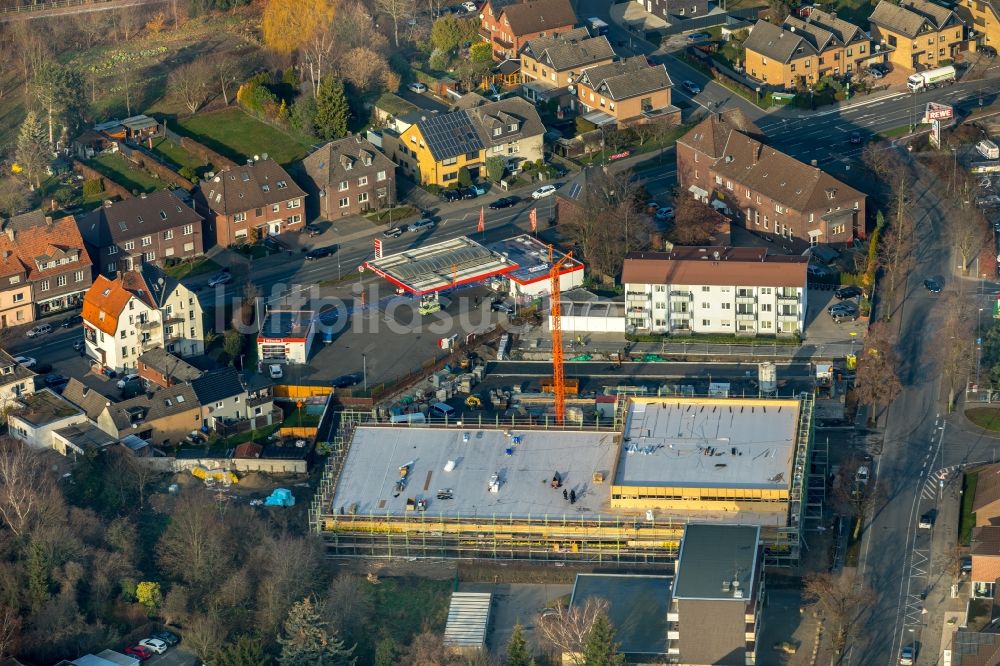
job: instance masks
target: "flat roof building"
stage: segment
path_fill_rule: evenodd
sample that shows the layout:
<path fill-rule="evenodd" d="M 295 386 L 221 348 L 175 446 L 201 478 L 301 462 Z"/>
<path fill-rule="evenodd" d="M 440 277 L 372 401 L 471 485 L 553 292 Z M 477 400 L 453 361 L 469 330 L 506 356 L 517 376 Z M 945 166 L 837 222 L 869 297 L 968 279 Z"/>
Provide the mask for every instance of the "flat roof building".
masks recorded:
<path fill-rule="evenodd" d="M 756 663 L 759 622 L 764 594 L 762 549 L 760 543 L 760 527 L 749 525 L 692 524 L 686 526 L 677 565 L 670 611 L 667 615 L 668 653 L 673 660 L 694 666 L 717 664 L 735 666 Z"/>
<path fill-rule="evenodd" d="M 316 313 L 310 310 L 276 310 L 268 310 L 265 315 L 257 338 L 258 356 L 262 363 L 280 363 L 303 364 L 308 360 L 315 331 Z"/>
<path fill-rule="evenodd" d="M 672 577 L 663 575 L 577 574 L 570 600 L 570 609 L 584 606 L 589 599 L 600 599 L 607 603 L 606 613 L 616 632 L 615 639 L 619 644 L 619 650 L 629 661 L 644 662 L 667 654 L 667 618 L 671 603 Z"/>
<path fill-rule="evenodd" d="M 515 297 L 521 296 L 532 297 L 550 293 L 550 270 L 553 262 L 559 262 L 566 254 L 552 248 L 550 260 L 550 246 L 527 234 L 523 234 L 491 244 L 489 249 L 517 265 L 505 274 L 509 282 L 509 293 Z M 584 276 L 584 265 L 576 259 L 568 258 L 560 269 L 560 290 L 568 290 L 582 285 Z"/>
<path fill-rule="evenodd" d="M 364 423 L 354 429 L 352 440 L 334 456 L 332 482 L 313 507 L 312 525 L 340 555 L 406 556 L 659 562 L 675 558 L 687 522 L 760 525 L 771 561 L 795 561 L 798 556 L 803 504 L 802 494 L 811 430 L 812 399 L 809 393 L 797 399 L 622 398 L 607 429 L 510 429 L 498 424 L 459 423 L 443 427 Z"/>

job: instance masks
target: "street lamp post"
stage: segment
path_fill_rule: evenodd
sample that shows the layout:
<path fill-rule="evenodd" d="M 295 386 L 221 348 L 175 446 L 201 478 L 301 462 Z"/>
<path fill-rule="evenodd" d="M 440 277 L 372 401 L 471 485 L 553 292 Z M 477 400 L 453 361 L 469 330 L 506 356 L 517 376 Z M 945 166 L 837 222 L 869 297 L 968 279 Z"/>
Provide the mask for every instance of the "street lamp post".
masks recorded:
<path fill-rule="evenodd" d="M 976 337 L 976 350 L 977 354 L 976 359 L 976 390 L 979 391 L 979 390 L 981 355 L 981 318 L 983 309 L 981 306 L 978 310 Z"/>
<path fill-rule="evenodd" d="M 363 383 L 364 391 L 367 392 L 367 377 L 366 358 L 366 354 L 362 353 L 363 365 Z"/>

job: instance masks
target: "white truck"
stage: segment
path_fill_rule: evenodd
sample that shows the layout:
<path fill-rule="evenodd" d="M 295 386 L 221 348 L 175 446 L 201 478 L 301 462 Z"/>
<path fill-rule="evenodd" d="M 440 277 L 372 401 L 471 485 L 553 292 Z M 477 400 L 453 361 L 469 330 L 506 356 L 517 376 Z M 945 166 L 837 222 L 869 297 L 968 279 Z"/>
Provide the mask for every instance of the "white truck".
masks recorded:
<path fill-rule="evenodd" d="M 977 143 L 976 148 L 979 153 L 985 158 L 989 160 L 995 160 L 1000 159 L 1000 149 L 995 142 L 987 139 L 983 139 Z"/>
<path fill-rule="evenodd" d="M 938 86 L 955 82 L 957 75 L 955 68 L 951 65 L 916 73 L 908 77 L 907 82 L 907 86 L 911 92 L 916 92 L 933 88 Z"/>

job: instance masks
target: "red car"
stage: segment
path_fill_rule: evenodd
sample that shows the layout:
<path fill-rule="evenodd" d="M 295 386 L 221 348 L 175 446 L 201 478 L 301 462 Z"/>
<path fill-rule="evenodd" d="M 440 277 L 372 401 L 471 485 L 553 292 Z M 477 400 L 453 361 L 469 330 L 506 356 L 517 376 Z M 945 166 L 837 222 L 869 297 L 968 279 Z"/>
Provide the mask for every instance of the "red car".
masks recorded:
<path fill-rule="evenodd" d="M 154 653 L 148 648 L 141 645 L 135 645 L 124 648 L 124 653 L 144 661 L 152 657 Z"/>

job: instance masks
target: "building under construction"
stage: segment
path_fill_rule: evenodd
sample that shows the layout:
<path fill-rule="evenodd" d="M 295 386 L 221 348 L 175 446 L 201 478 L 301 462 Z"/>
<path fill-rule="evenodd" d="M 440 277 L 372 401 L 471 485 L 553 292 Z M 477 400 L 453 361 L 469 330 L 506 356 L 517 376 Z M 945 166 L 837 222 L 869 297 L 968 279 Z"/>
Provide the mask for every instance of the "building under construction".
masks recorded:
<path fill-rule="evenodd" d="M 613 429 L 478 429 L 467 426 L 419 427 L 363 422 L 346 425 L 331 457 L 310 511 L 311 528 L 324 536 L 332 552 L 342 556 L 519 559 L 654 563 L 675 560 L 685 524 L 693 521 L 759 525 L 768 560 L 774 564 L 791 564 L 798 560 L 804 505 L 803 493 L 812 434 L 812 396 L 806 393 L 798 398 L 753 399 L 628 397 L 620 400 Z"/>

